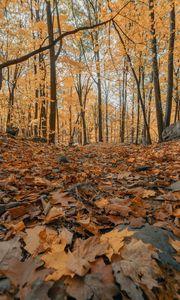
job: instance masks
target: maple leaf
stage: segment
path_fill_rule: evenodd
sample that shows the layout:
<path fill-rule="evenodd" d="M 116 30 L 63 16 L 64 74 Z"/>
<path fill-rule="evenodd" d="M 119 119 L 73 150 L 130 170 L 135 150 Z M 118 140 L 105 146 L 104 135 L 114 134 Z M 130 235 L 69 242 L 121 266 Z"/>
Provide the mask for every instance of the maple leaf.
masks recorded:
<path fill-rule="evenodd" d="M 132 297 L 133 292 L 135 292 L 135 287 L 138 287 L 134 297 L 136 299 L 143 299 L 141 289 L 145 292 L 146 295 L 150 295 L 151 299 L 156 299 L 152 292 L 153 287 L 159 287 L 158 278 L 162 277 L 162 273 L 154 258 L 158 258 L 157 252 L 154 247 L 150 244 L 146 244 L 139 240 L 133 239 L 129 244 L 125 245 L 121 252 L 121 257 L 115 259 L 112 264 L 113 269 L 117 282 L 122 285 L 128 296 Z"/>
<path fill-rule="evenodd" d="M 11 260 L 14 259 L 21 259 L 22 250 L 21 249 L 21 245 L 19 239 L 19 237 L 14 237 L 14 238 L 8 241 L 1 241 L 0 243 L 1 247 L 0 256 L 0 269 L 4 269 L 8 268 Z"/>
<path fill-rule="evenodd" d="M 58 280 L 63 276 L 65 275 L 74 276 L 74 271 L 73 273 L 69 267 L 68 269 L 67 263 L 69 258 L 69 254 L 68 254 L 64 251 L 66 244 L 53 244 L 50 251 L 41 257 L 42 259 L 48 267 L 52 268 L 57 271 L 55 271 L 51 274 L 47 276 L 46 280 Z"/>
<path fill-rule="evenodd" d="M 97 256 L 100 256 L 106 253 L 108 246 L 107 242 L 101 241 L 101 243 L 99 237 L 91 237 L 86 240 L 77 239 L 74 246 L 73 251 L 72 253 L 69 253 L 68 266 L 73 272 L 80 276 L 82 276 L 86 274 L 90 268 L 90 264 L 89 263 L 94 261 Z"/>
<path fill-rule="evenodd" d="M 22 262 L 14 258 L 12 259 L 10 263 L 10 267 L 6 270 L 0 270 L 0 273 L 8 277 L 15 287 L 19 287 L 19 293 L 18 293 L 21 299 L 24 299 L 24 294 L 29 294 L 31 290 L 32 286 L 32 284 L 38 280 L 39 279 L 43 280 L 47 274 L 51 272 L 51 270 L 45 269 L 38 269 L 42 266 L 42 262 L 41 262 L 37 259 L 33 259 L 32 257 L 26 260 L 27 261 Z"/>
<path fill-rule="evenodd" d="M 156 192 L 152 190 L 144 190 L 143 195 L 142 193 L 142 198 L 147 198 L 152 197 L 156 195 Z"/>
<path fill-rule="evenodd" d="M 26 244 L 25 249 L 33 256 L 43 252 L 49 248 L 54 240 L 57 238 L 57 232 L 44 226 L 36 226 L 32 228 L 27 228 L 25 232 L 26 232 L 26 236 L 23 237 L 25 244 Z"/>
<path fill-rule="evenodd" d="M 114 299 L 113 296 L 114 296 L 118 293 L 118 289 L 114 282 L 114 278 L 112 272 L 112 266 L 110 265 L 105 265 L 105 264 L 102 258 L 98 258 L 95 262 L 90 264 L 91 266 L 91 273 L 86 275 L 84 278 L 77 277 L 77 276 L 72 279 L 66 279 L 65 282 L 67 285 L 67 292 L 70 296 L 75 298 L 79 300 L 96 299 L 104 299 L 109 300 Z"/>
<path fill-rule="evenodd" d="M 44 220 L 45 223 L 47 224 L 61 217 L 64 217 L 64 213 L 61 207 L 52 207 L 48 213 Z"/>
<path fill-rule="evenodd" d="M 124 239 L 133 235 L 135 233 L 131 231 L 128 231 L 128 229 L 123 229 L 125 230 L 120 231 L 117 229 L 114 230 L 104 234 L 100 237 L 101 242 L 108 242 L 109 246 L 106 253 L 106 255 L 111 261 L 113 254 L 119 254 L 121 249 L 124 245 Z"/>

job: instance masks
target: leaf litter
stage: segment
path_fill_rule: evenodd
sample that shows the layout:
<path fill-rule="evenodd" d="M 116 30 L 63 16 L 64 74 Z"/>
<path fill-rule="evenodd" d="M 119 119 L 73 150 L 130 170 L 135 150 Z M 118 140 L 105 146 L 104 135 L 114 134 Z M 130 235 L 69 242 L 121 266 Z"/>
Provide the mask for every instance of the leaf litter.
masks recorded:
<path fill-rule="evenodd" d="M 105 144 L 70 147 L 39 144 L 17 138 L 13 139 L 1 135 L 1 154 L 3 158 L 0 164 L 0 212 L 1 216 L 0 225 L 0 299 L 73 299 L 82 300 L 91 299 L 95 300 L 126 299 L 138 300 L 145 299 L 179 299 L 180 243 L 180 230 L 179 217 L 180 199 L 179 195 L 180 167 L 179 142 L 172 142 L 148 146 Z"/>

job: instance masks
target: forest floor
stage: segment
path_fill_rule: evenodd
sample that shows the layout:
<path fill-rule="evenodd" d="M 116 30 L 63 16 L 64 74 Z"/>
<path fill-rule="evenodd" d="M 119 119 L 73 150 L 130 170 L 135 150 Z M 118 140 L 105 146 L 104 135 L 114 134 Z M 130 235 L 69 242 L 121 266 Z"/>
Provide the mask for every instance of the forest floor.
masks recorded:
<path fill-rule="evenodd" d="M 180 257 L 180 141 L 145 146 L 113 144 L 107 145 L 103 144 L 71 147 L 61 147 L 8 137 L 1 134 L 0 139 L 0 294 L 0 300 L 18 299 L 29 300 L 51 299 L 55 300 L 68 299 L 86 300 L 91 299 L 95 300 L 128 299 L 136 300 L 151 299 L 171 300 L 180 299 L 179 281 Z"/>

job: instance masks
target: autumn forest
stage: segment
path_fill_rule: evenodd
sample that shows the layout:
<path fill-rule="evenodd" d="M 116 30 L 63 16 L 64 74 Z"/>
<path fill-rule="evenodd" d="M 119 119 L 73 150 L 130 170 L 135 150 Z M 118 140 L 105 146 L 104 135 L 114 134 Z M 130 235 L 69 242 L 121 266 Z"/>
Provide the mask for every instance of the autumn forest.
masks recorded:
<path fill-rule="evenodd" d="M 179 20 L 176 16 L 178 12 L 178 1 L 161 0 L 155 1 L 96 1 L 86 0 L 78 1 L 2 0 L 0 4 L 0 42 L 1 46 L 0 61 L 1 84 L 0 99 L 0 128 L 5 131 L 7 126 L 15 126 L 19 128 L 19 134 L 25 137 L 40 137 L 50 141 L 68 144 L 74 143 L 85 144 L 95 142 L 120 142 L 149 144 L 154 141 L 162 141 L 162 133 L 164 128 L 180 119 L 180 108 L 178 92 L 179 74 L 179 59 L 178 55 L 179 43 L 176 33 L 179 29 Z"/>
<path fill-rule="evenodd" d="M 0 0 L 0 300 L 180 300 L 180 100 L 179 96 L 180 70 L 180 19 L 179 0 Z"/>

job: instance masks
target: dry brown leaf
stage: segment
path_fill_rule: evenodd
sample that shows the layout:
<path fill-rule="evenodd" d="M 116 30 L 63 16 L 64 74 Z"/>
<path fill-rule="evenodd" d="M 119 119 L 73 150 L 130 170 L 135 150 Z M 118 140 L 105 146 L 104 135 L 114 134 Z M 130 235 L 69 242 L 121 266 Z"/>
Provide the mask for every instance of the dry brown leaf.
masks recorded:
<path fill-rule="evenodd" d="M 135 233 L 131 231 L 128 231 L 128 229 L 123 229 L 125 230 L 120 231 L 117 229 L 116 229 L 114 230 L 102 235 L 100 238 L 101 242 L 106 242 L 110 245 L 109 246 L 106 252 L 106 255 L 110 261 L 114 253 L 115 254 L 119 254 L 121 249 L 124 245 L 124 239 L 133 235 Z"/>
<path fill-rule="evenodd" d="M 180 240 L 174 240 L 170 238 L 169 240 L 170 244 L 171 244 L 178 254 L 179 256 L 180 254 Z"/>
<path fill-rule="evenodd" d="M 173 213 L 174 216 L 178 218 L 180 218 L 180 208 L 177 208 Z"/>
<path fill-rule="evenodd" d="M 144 190 L 143 195 L 142 193 L 142 198 L 147 198 L 152 197 L 156 195 L 156 192 L 153 190 Z"/>
<path fill-rule="evenodd" d="M 53 244 L 50 251 L 41 257 L 44 262 L 45 262 L 46 266 L 54 269 L 55 271 L 47 276 L 46 280 L 52 280 L 56 281 L 60 279 L 61 277 L 65 275 L 74 276 L 75 273 L 69 268 L 67 264 L 69 257 L 69 252 L 68 254 L 64 251 L 66 244 Z"/>
<path fill-rule="evenodd" d="M 22 205 L 20 206 L 11 208 L 7 210 L 10 215 L 12 219 L 16 219 L 16 218 L 24 216 L 28 211 L 27 207 Z"/>
<path fill-rule="evenodd" d="M 14 238 L 8 241 L 1 241 L 0 246 L 1 244 L 0 259 L 0 269 L 5 269 L 9 268 L 9 264 L 12 259 L 19 259 L 19 261 L 22 257 L 21 256 L 22 252 L 21 248 L 21 244 L 18 237 L 14 237 Z"/>
<path fill-rule="evenodd" d="M 15 224 L 11 224 L 8 226 L 6 227 L 8 227 L 13 231 L 11 232 L 16 233 L 24 230 L 25 229 L 25 225 L 23 221 L 21 221 Z"/>
<path fill-rule="evenodd" d="M 78 239 L 77 239 L 75 243 L 74 248 L 72 253 L 69 253 L 69 258 L 67 264 L 68 268 L 75 273 L 80 276 L 84 276 L 89 270 L 90 268 L 90 264 L 88 263 L 95 261 L 95 257 L 103 255 L 106 253 L 108 246 L 107 242 L 102 241 L 97 237 L 91 237 L 86 240 Z"/>
<path fill-rule="evenodd" d="M 47 224 L 51 222 L 56 219 L 61 218 L 59 217 L 64 217 L 64 213 L 61 207 L 52 207 L 48 213 L 44 220 L 45 223 Z"/>
<path fill-rule="evenodd" d="M 153 245 L 143 243 L 141 240 L 132 239 L 130 243 L 125 245 L 121 252 L 121 257 L 118 258 L 116 257 L 112 265 L 115 275 L 117 282 L 122 285 L 123 288 L 126 292 L 129 297 L 132 297 L 133 290 L 135 293 L 135 288 L 137 285 L 137 290 L 135 294 L 133 299 L 144 299 L 140 289 L 144 290 L 145 294 L 151 299 L 156 299 L 152 291 L 153 287 L 159 287 L 158 278 L 162 277 L 162 273 L 154 258 L 158 257 L 155 249 Z"/>
<path fill-rule="evenodd" d="M 76 200 L 70 196 L 69 195 L 68 193 L 63 192 L 59 190 L 57 191 L 56 191 L 52 193 L 51 192 L 51 196 L 50 200 L 51 204 L 55 205 L 57 204 L 61 204 L 62 207 L 67 207 L 74 206 L 76 202 Z"/>
<path fill-rule="evenodd" d="M 131 174 L 131 172 L 126 171 L 122 171 L 118 174 L 117 178 L 118 180 L 122 180 L 121 179 L 129 177 Z"/>
<path fill-rule="evenodd" d="M 128 217 L 129 213 L 131 212 L 131 208 L 123 205 L 117 204 L 108 204 L 106 207 L 106 212 L 113 215 L 119 215 L 124 217 Z"/>
<path fill-rule="evenodd" d="M 72 233 L 68 230 L 65 228 L 63 228 L 60 233 L 59 236 L 59 238 L 62 244 L 71 245 L 73 237 L 73 233 Z"/>
<path fill-rule="evenodd" d="M 26 260 L 26 261 L 22 262 L 16 259 L 12 259 L 8 269 L 6 270 L 1 271 L 1 274 L 5 275 L 13 284 L 19 291 L 18 296 L 19 299 L 26 299 L 28 298 L 24 296 L 30 296 L 32 285 L 38 281 L 46 279 L 45 278 L 45 276 L 51 272 L 51 270 L 45 269 L 41 269 L 42 264 L 43 263 L 38 260 L 31 257 Z"/>
<path fill-rule="evenodd" d="M 68 295 L 72 297 L 73 297 L 73 299 L 83 300 L 92 299 L 96 300 L 100 299 L 107 300 L 113 300 L 117 293 L 118 295 L 118 290 L 117 286 L 113 283 L 106 283 L 103 281 L 102 274 L 100 273 L 93 273 L 91 274 L 87 274 L 84 278 L 78 277 L 66 281 L 66 284 L 68 284 L 67 291 Z"/>
<path fill-rule="evenodd" d="M 102 198 L 102 199 L 96 201 L 95 204 L 98 208 L 102 209 L 106 207 L 109 203 L 109 202 L 106 198 Z"/>
<path fill-rule="evenodd" d="M 31 255 L 35 256 L 38 254 L 43 252 L 49 248 L 57 237 L 57 232 L 44 226 L 34 226 L 36 227 L 26 229 L 26 236 L 23 238 L 26 245 L 25 248 Z"/>

